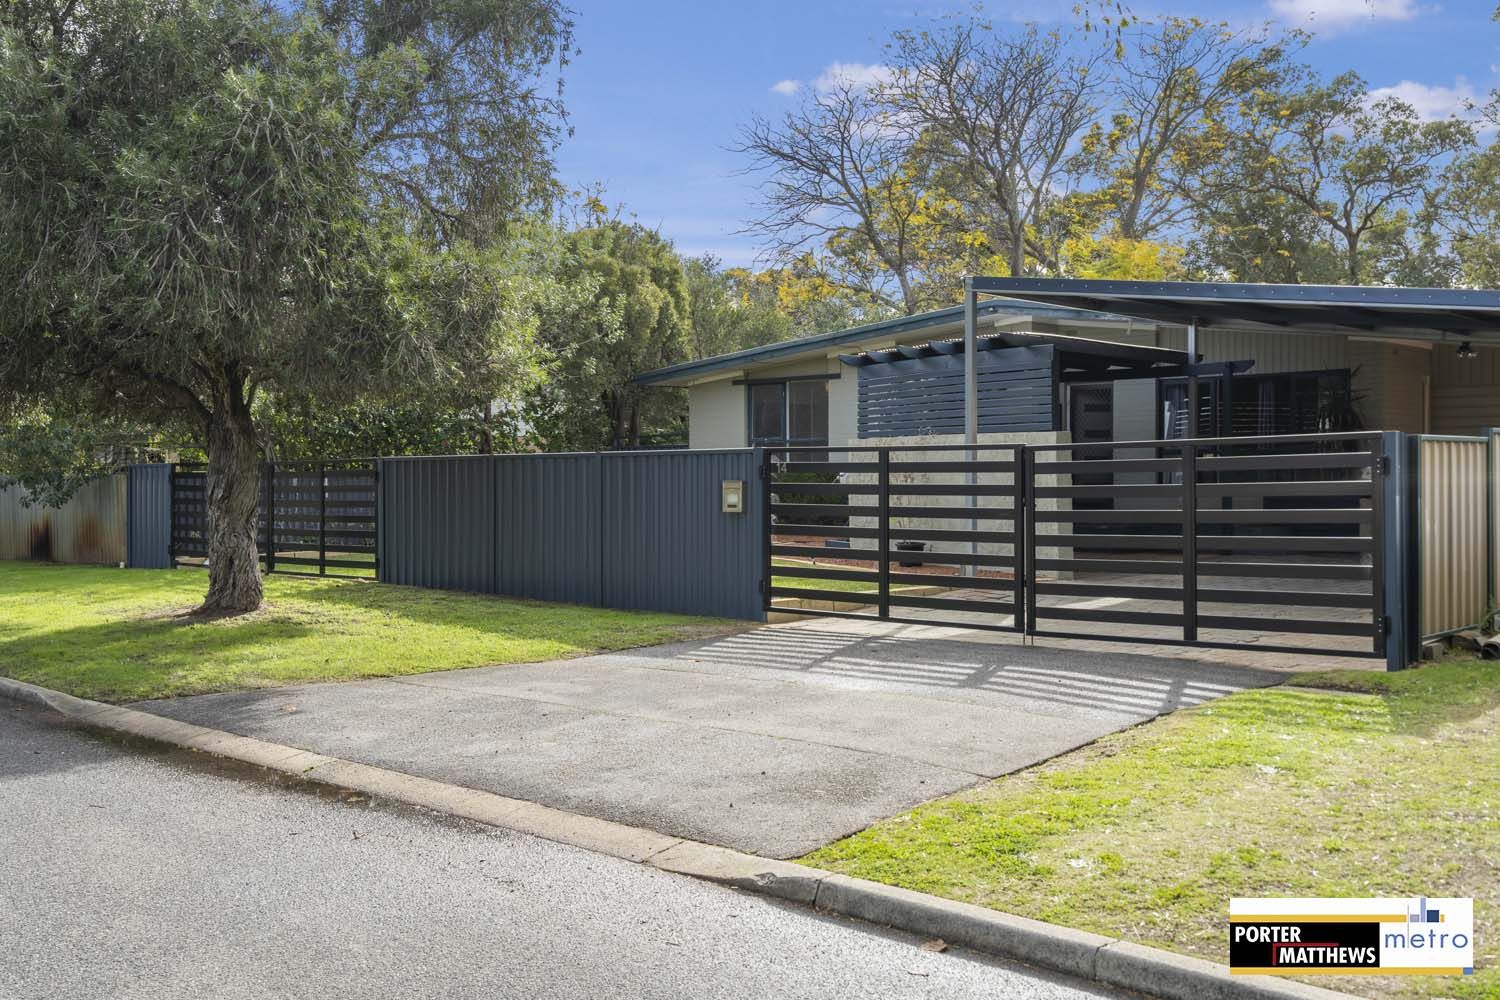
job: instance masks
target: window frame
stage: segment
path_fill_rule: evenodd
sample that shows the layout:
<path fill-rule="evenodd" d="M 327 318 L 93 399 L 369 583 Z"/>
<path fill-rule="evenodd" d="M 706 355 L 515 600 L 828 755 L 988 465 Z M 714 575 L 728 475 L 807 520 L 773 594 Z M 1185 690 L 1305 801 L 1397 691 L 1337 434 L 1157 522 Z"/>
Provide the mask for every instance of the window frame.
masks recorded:
<path fill-rule="evenodd" d="M 829 406 L 825 404 L 822 436 L 810 438 L 790 438 L 792 404 L 792 385 L 797 383 L 822 382 L 827 393 L 827 383 L 842 377 L 838 373 L 787 376 L 779 378 L 747 379 L 736 380 L 735 384 L 745 386 L 745 438 L 748 447 L 782 448 L 797 447 L 826 447 L 829 443 Z M 781 436 L 776 438 L 756 438 L 755 425 L 754 389 L 762 386 L 780 386 L 782 395 Z"/>

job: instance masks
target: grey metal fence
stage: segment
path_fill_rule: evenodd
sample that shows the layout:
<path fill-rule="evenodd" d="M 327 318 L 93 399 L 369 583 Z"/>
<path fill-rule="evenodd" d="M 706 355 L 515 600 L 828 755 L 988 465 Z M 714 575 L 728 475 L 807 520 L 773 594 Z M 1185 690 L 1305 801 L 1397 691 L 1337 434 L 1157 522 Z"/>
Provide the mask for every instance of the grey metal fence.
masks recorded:
<path fill-rule="evenodd" d="M 172 490 L 172 466 L 167 464 L 139 464 L 127 468 L 127 512 L 126 563 L 132 568 L 171 568 Z"/>
<path fill-rule="evenodd" d="M 753 450 L 663 451 L 382 459 L 380 466 L 380 581 L 611 607 L 758 619 L 763 615 L 760 574 L 764 514 L 754 482 L 759 468 Z M 723 513 L 720 495 L 724 481 L 743 482 L 744 512 Z"/>

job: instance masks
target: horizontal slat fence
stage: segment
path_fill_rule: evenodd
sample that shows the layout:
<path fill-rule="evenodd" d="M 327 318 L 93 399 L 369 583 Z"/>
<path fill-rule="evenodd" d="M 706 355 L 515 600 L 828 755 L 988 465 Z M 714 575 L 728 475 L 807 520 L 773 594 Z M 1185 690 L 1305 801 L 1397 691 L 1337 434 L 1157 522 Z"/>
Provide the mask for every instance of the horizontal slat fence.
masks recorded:
<path fill-rule="evenodd" d="M 261 469 L 257 529 L 257 547 L 266 571 L 375 578 L 377 567 L 377 468 L 374 460 L 346 460 L 342 461 L 271 463 Z M 182 463 L 172 468 L 171 551 L 173 566 L 202 566 L 207 560 L 207 470 L 202 464 Z"/>

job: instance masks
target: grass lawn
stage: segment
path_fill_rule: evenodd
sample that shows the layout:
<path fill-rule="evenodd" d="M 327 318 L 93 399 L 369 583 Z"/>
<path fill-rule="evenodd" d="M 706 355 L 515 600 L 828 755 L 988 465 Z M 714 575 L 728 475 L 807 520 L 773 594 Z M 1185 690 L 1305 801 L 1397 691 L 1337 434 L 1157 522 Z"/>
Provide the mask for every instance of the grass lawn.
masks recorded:
<path fill-rule="evenodd" d="M 1308 981 L 1366 996 L 1500 998 L 1500 664 L 1456 659 L 1396 674 L 1345 671 L 1301 676 L 1297 682 L 1332 690 L 1275 689 L 1247 691 L 1125 731 L 1035 768 L 920 807 L 811 854 L 806 861 L 829 869 L 1227 962 L 1227 907 L 1231 896 L 1474 896 L 1477 975 L 1463 978 L 1315 977 Z"/>
<path fill-rule="evenodd" d="M 308 579 L 271 575 L 265 580 L 266 604 L 260 611 L 239 617 L 204 620 L 184 616 L 202 599 L 208 578 L 202 570 L 131 570 L 0 561 L 0 674 L 86 697 L 120 701 L 307 682 L 408 674 L 463 667 L 544 660 L 720 632 L 734 627 L 726 621 L 652 613 L 604 610 L 369 583 L 344 579 Z"/>

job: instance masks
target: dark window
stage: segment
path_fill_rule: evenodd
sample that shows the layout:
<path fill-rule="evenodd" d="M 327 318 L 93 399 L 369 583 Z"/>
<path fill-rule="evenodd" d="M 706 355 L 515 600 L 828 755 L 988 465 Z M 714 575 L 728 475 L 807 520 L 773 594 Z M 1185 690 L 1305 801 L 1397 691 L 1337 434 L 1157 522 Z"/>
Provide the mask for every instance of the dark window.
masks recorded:
<path fill-rule="evenodd" d="M 828 382 L 823 379 L 801 379 L 748 385 L 750 445 L 769 446 L 796 444 L 820 446 L 828 444 Z"/>
<path fill-rule="evenodd" d="M 750 444 L 755 445 L 786 443 L 786 383 L 781 383 L 749 385 L 750 413 Z"/>
<path fill-rule="evenodd" d="M 1226 380 L 1219 377 L 1200 379 L 1198 396 L 1199 436 L 1212 437 L 1295 434 L 1357 430 L 1358 418 L 1354 413 L 1349 370 L 1238 375 Z M 1175 379 L 1161 381 L 1161 437 L 1176 438 L 1188 436 L 1187 380 Z"/>

